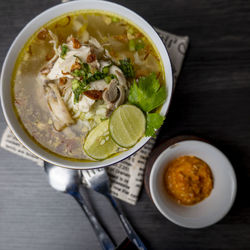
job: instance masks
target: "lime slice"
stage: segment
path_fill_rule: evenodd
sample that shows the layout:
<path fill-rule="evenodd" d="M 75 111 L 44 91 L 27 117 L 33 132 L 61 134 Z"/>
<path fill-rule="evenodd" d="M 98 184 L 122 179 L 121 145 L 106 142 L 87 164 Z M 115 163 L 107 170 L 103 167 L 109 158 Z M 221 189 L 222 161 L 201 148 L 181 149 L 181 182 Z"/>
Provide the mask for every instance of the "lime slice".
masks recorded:
<path fill-rule="evenodd" d="M 129 105 L 125 104 L 126 105 L 122 105 L 115 110 L 112 115 L 110 119 L 109 130 L 110 128 L 110 133 L 113 139 L 116 143 L 122 147 L 128 148 L 131 147 L 136 144 L 139 139 L 144 135 L 145 131 L 146 122 L 145 117 L 143 113 L 140 109 L 133 105 Z"/>
<path fill-rule="evenodd" d="M 102 160 L 107 158 L 113 154 L 117 152 L 118 146 L 112 139 L 109 133 L 109 120 L 102 121 L 99 125 L 89 132 L 84 144 L 84 149 L 87 154 L 94 159 L 98 160 Z"/>

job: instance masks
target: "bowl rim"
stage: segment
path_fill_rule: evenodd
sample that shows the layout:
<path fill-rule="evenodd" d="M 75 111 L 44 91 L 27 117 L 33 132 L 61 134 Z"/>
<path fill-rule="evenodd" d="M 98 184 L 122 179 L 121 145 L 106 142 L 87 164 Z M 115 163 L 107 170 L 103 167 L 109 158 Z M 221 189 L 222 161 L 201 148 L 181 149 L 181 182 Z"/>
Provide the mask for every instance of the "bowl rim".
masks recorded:
<path fill-rule="evenodd" d="M 170 145 L 166 148 L 159 154 L 154 162 L 150 173 L 149 182 L 149 187 L 152 200 L 157 209 L 158 209 L 163 216 L 175 224 L 184 228 L 197 229 L 208 227 L 215 224 L 216 223 L 226 216 L 232 207 L 234 203 L 236 197 L 237 191 L 237 181 L 234 169 L 230 161 L 226 155 L 219 149 L 207 141 L 195 139 L 186 139 L 179 141 L 178 141 Z M 228 170 L 228 174 L 230 175 L 231 184 L 232 186 L 231 199 L 227 206 L 222 213 L 213 220 L 208 223 L 205 223 L 199 226 L 200 225 L 188 225 L 188 223 L 183 222 L 179 220 L 178 216 L 175 217 L 168 214 L 168 212 L 163 209 L 159 204 L 156 197 L 156 190 L 152 187 L 154 187 L 153 182 L 153 178 L 158 167 L 159 169 L 165 167 L 163 166 L 159 166 L 159 162 L 166 152 L 167 151 L 169 151 L 171 147 L 173 147 L 177 144 L 185 143 L 189 143 L 191 142 L 199 143 L 201 144 L 206 145 L 212 148 L 222 157 L 226 160 L 228 164 L 226 165 Z M 187 206 L 191 208 L 193 207 L 191 206 Z M 213 174 L 214 176 L 214 171 Z"/>
<path fill-rule="evenodd" d="M 33 25 L 39 27 L 32 31 L 32 34 L 45 24 L 53 19 L 47 17 L 56 11 L 54 18 L 61 16 L 61 15 L 79 10 L 97 9 L 116 14 L 128 20 L 137 26 L 145 32 L 158 51 L 161 58 L 165 73 L 165 78 L 168 94 L 165 102 L 163 105 L 160 113 L 163 115 L 167 114 L 170 104 L 173 92 L 173 79 L 171 63 L 167 50 L 159 36 L 150 24 L 133 11 L 119 4 L 106 1 L 92 0 L 86 0 L 82 1 L 75 1 L 59 4 L 44 11 L 35 17 L 21 30 L 12 43 L 7 53 L 2 67 L 1 80 L 1 89 L 0 89 L 2 109 L 6 120 L 9 127 L 21 144 L 39 158 L 43 160 L 59 166 L 77 169 L 87 169 L 105 167 L 119 162 L 134 154 L 144 146 L 151 137 L 144 137 L 134 146 L 126 151 L 121 153 L 117 156 L 111 157 L 105 160 L 101 161 L 86 162 L 82 161 L 74 161 L 70 159 L 66 159 L 48 152 L 35 142 L 28 142 L 33 139 L 27 139 L 29 136 L 26 131 L 22 128 L 23 135 L 16 131 L 15 126 L 21 126 L 21 124 L 16 125 L 11 122 L 11 114 L 8 113 L 6 107 L 11 104 L 7 102 L 5 96 L 3 95 L 4 89 L 11 88 L 6 86 L 7 83 L 4 84 L 4 80 L 5 74 L 8 74 L 7 65 L 12 55 L 13 58 L 13 51 L 19 48 L 19 53 L 15 55 L 13 60 L 15 62 L 22 48 L 30 37 L 27 33 L 30 33 Z M 22 41 L 21 45 L 16 44 L 25 36 L 29 37 Z M 11 69 L 9 74 L 13 74 L 13 69 Z M 47 21 L 42 21 L 44 17 Z"/>

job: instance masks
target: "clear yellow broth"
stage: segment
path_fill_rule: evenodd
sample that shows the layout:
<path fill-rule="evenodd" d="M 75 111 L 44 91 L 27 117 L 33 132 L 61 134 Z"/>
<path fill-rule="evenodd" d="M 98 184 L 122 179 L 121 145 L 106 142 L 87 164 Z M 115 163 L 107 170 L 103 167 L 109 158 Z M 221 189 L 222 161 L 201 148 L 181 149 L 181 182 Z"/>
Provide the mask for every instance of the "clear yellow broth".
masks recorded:
<path fill-rule="evenodd" d="M 60 132 L 56 131 L 50 121 L 50 116 L 49 112 L 46 108 L 45 100 L 43 100 L 42 92 L 37 83 L 36 78 L 43 65 L 53 56 L 53 50 L 52 46 L 49 42 L 49 37 L 43 36 L 42 29 L 44 28 L 49 29 L 59 37 L 59 44 L 66 42 L 66 38 L 71 35 L 81 40 L 85 30 L 88 30 L 89 35 L 97 39 L 104 48 L 108 50 L 111 56 L 116 60 L 125 58 L 130 58 L 134 66 L 136 77 L 145 76 L 154 71 L 161 83 L 165 85 L 164 72 L 160 57 L 149 38 L 134 24 L 118 16 L 111 13 L 95 11 L 78 11 L 63 15 L 54 19 L 39 29 L 27 42 L 21 51 L 16 62 L 12 78 L 12 90 L 13 103 L 16 113 L 20 122 L 31 138 L 37 143 L 45 149 L 53 153 L 66 159 L 83 161 L 88 160 L 92 160 L 83 152 L 83 138 L 87 135 L 81 131 L 81 127 L 73 126 L 74 134 L 71 133 L 71 128 L 67 128 Z M 140 39 L 144 42 L 144 47 L 137 51 L 131 50 L 130 34 L 135 39 Z M 136 60 L 135 53 L 136 52 L 141 61 Z"/>

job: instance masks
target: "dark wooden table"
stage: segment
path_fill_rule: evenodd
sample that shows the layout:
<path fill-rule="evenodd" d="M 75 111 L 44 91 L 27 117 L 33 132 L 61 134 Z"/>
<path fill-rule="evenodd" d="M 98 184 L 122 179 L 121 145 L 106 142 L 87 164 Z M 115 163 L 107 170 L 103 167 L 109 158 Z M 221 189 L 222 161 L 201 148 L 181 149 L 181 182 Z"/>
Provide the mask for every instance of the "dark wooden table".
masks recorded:
<path fill-rule="evenodd" d="M 199 230 L 191 230 L 178 227 L 164 218 L 153 205 L 143 189 L 137 206 L 133 206 L 120 202 L 122 208 L 147 245 L 151 249 L 250 249 L 250 200 L 249 196 L 250 178 L 250 30 L 250 2 L 242 0 L 233 1 L 221 0 L 178 0 L 173 1 L 153 0 L 114 1 L 124 5 L 137 12 L 153 25 L 173 33 L 190 36 L 191 42 L 190 46 L 167 119 L 159 137 L 157 143 L 168 138 L 182 134 L 194 134 L 210 140 L 226 153 L 234 165 L 238 181 L 238 193 L 234 206 L 226 217 L 214 226 Z M 56 192 L 49 187 L 42 169 L 36 166 L 31 162 L 0 149 L 0 250 L 46 250 L 79 250 L 84 249 L 91 250 L 99 248 L 96 238 L 87 220 L 78 205 L 68 196 Z M 15 37 L 25 24 L 38 14 L 49 7 L 59 3 L 59 0 L 0 0 L 0 64 L 2 64 L 8 48 Z M 99 195 L 88 192 L 89 197 L 104 225 L 108 228 L 116 242 L 121 242 L 125 235 L 109 204 Z M 1 110 L 0 113 L 0 135 L 4 131 L 6 124 Z"/>

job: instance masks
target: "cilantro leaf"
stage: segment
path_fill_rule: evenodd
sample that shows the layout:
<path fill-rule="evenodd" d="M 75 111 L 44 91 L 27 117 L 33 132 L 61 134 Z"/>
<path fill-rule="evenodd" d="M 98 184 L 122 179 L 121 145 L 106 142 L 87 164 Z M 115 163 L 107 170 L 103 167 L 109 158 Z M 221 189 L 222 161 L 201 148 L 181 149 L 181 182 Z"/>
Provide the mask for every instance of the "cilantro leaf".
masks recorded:
<path fill-rule="evenodd" d="M 153 110 L 159 106 L 163 104 L 166 98 L 166 91 L 165 87 L 161 86 L 157 78 L 156 77 L 155 73 L 152 73 L 148 76 L 139 78 L 138 83 L 134 81 L 130 89 L 128 98 L 129 102 L 137 106 L 146 112 L 149 112 Z"/>
<path fill-rule="evenodd" d="M 61 46 L 61 55 L 60 53 L 61 58 L 65 59 L 64 58 L 64 57 L 67 53 L 68 49 L 68 46 L 64 44 L 64 45 Z"/>
<path fill-rule="evenodd" d="M 119 61 L 120 63 L 119 67 L 122 71 L 124 74 L 126 78 L 133 78 L 135 75 L 133 66 L 130 61 L 130 59 L 124 59 L 126 60 L 121 60 Z"/>
<path fill-rule="evenodd" d="M 146 121 L 146 130 L 145 135 L 148 136 L 155 136 L 155 131 L 160 128 L 164 121 L 165 117 L 160 115 L 161 114 L 155 113 L 147 113 Z"/>

